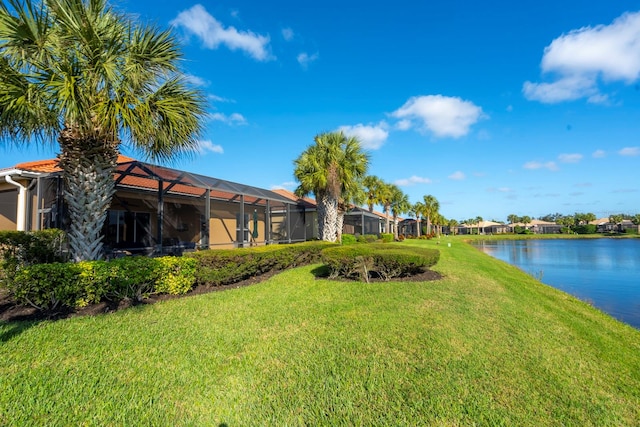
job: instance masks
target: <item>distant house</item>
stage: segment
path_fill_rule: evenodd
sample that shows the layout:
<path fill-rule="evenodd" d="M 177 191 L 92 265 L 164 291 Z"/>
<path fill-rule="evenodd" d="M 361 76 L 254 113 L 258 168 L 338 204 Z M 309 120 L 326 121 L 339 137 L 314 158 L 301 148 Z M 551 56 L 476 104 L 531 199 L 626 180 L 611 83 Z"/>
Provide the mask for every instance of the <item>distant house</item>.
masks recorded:
<path fill-rule="evenodd" d="M 520 227 L 531 231 L 536 234 L 556 234 L 560 233 L 563 226 L 555 223 L 556 222 L 541 221 L 543 220 L 533 219 L 530 223 L 525 224 L 520 222 L 518 223 L 509 224 L 510 232 L 515 232 L 516 227 Z"/>
<path fill-rule="evenodd" d="M 503 234 L 509 232 L 509 226 L 497 222 L 491 221 L 481 221 L 478 223 L 471 224 L 467 223 L 464 223 L 458 226 L 458 234 Z"/>
<path fill-rule="evenodd" d="M 610 232 L 625 232 L 629 230 L 640 232 L 640 226 L 635 224 L 629 219 L 625 219 L 618 223 L 611 222 L 609 218 L 600 218 L 590 222 L 589 224 L 596 225 L 597 229 L 597 232 L 605 233 Z"/>
<path fill-rule="evenodd" d="M 115 174 L 116 187 L 104 228 L 104 246 L 111 251 L 127 251 L 133 253 L 163 253 L 195 248 L 236 247 L 305 240 L 297 228 L 301 208 L 297 202 L 269 190 L 145 163 L 120 155 Z M 45 228 L 67 228 L 68 224 L 63 194 L 63 181 L 57 159 L 22 163 L 10 168 L 0 170 L 0 230 L 37 230 Z"/>

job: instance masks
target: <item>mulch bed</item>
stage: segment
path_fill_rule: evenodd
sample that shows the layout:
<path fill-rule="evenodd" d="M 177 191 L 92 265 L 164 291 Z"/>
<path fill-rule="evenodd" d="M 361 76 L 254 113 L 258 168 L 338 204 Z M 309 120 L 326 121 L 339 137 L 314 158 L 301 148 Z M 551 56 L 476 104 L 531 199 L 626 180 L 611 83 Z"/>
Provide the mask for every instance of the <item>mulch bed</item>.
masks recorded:
<path fill-rule="evenodd" d="M 186 295 L 154 295 L 140 302 L 125 300 L 118 302 L 104 302 L 77 309 L 62 309 L 42 311 L 27 305 L 17 305 L 6 290 L 0 290 L 0 320 L 5 322 L 22 321 L 54 320 L 82 316 L 88 316 L 114 312 L 138 305 L 153 304 L 157 302 L 194 295 L 240 288 L 252 285 L 267 280 L 281 271 L 272 271 L 262 275 L 256 276 L 233 284 L 222 286 L 198 286 Z M 441 280 L 442 275 L 434 271 L 428 270 L 423 273 L 394 280 L 412 282 Z M 371 283 L 381 282 L 381 279 L 370 279 Z M 323 279 L 322 275 L 318 274 L 316 279 Z"/>

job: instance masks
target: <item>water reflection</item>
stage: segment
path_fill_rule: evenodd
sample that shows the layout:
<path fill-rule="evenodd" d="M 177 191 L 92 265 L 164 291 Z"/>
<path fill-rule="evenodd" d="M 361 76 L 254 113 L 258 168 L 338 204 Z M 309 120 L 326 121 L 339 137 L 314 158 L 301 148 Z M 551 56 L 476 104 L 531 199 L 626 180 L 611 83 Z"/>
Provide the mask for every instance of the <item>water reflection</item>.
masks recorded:
<path fill-rule="evenodd" d="M 477 243 L 478 248 L 492 256 L 517 266 L 547 284 L 572 294 L 592 304 L 615 317 L 640 329 L 640 239 L 561 239 L 552 240 L 485 241 Z"/>

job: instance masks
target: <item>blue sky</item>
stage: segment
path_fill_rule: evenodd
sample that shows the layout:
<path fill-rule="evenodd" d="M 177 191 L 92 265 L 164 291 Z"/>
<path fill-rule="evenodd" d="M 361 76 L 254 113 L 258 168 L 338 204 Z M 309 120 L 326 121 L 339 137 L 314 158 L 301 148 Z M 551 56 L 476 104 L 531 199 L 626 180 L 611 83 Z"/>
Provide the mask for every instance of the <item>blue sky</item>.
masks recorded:
<path fill-rule="evenodd" d="M 511 213 L 536 217 L 549 213 L 593 212 L 600 217 L 615 213 L 640 213 L 640 15 L 638 1 L 439 2 L 283 1 L 152 2 L 127 0 L 112 4 L 142 21 L 173 28 L 183 42 L 185 72 L 210 98 L 209 116 L 199 156 L 169 166 L 261 187 L 294 189 L 293 161 L 320 132 L 340 129 L 360 137 L 371 156 L 369 173 L 399 185 L 414 203 L 429 193 L 439 199 L 443 216 L 460 220 L 472 217 L 503 220 Z M 28 151 L 3 148 L 3 166 L 55 155 L 55 148 Z M 122 153 L 137 156 L 125 148 Z"/>

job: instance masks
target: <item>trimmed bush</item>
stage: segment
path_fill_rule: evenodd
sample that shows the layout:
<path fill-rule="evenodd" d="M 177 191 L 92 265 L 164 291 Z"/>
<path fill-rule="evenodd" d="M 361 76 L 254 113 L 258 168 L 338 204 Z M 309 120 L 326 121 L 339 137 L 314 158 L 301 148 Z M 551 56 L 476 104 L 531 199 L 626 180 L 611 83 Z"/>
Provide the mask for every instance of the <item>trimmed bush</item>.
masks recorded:
<path fill-rule="evenodd" d="M 195 259 L 175 257 L 150 258 L 144 257 L 126 257 L 109 261 L 85 261 L 77 263 L 56 263 L 31 265 L 18 270 L 14 278 L 7 287 L 19 304 L 28 304 L 41 310 L 51 310 L 61 307 L 76 308 L 99 302 L 104 298 L 114 301 L 125 299 L 140 301 L 154 294 L 185 294 L 193 287 L 197 263 Z"/>
<path fill-rule="evenodd" d="M 367 282 L 372 278 L 377 277 L 386 280 L 414 275 L 422 272 L 429 267 L 435 265 L 439 259 L 439 250 L 410 247 L 394 244 L 371 244 L 363 245 L 332 248 L 328 248 L 322 251 L 322 259 L 330 271 L 330 278 L 344 278 L 361 280 Z"/>
<path fill-rule="evenodd" d="M 18 303 L 30 305 L 41 310 L 48 309 L 55 309 L 62 306 L 75 307 L 77 301 L 82 299 L 82 294 L 80 280 L 81 267 L 77 264 L 67 263 L 51 263 L 49 264 L 38 264 L 22 268 L 17 271 L 13 280 L 9 282 L 7 286 Z"/>
<path fill-rule="evenodd" d="M 207 250 L 193 253 L 185 254 L 184 257 L 194 258 L 197 262 L 196 283 L 201 285 L 214 286 L 228 285 L 245 279 L 272 271 L 276 271 L 320 261 L 321 257 L 320 252 L 327 247 L 335 246 L 336 244 L 320 241 L 299 243 L 224 250 Z"/>
<path fill-rule="evenodd" d="M 377 241 L 378 240 L 378 236 L 373 234 L 366 234 L 358 236 L 357 241 L 360 243 L 373 243 Z"/>
<path fill-rule="evenodd" d="M 382 233 L 381 236 L 382 242 L 385 243 L 390 243 L 394 241 L 394 237 L 393 233 Z"/>
<path fill-rule="evenodd" d="M 597 226 L 592 224 L 585 224 L 583 225 L 578 225 L 574 227 L 574 231 L 578 234 L 595 234 L 597 230 Z"/>
<path fill-rule="evenodd" d="M 57 229 L 49 229 L 45 230 L 28 232 L 20 231 L 0 231 L 0 266 L 3 272 L 0 276 L 3 280 L 11 280 L 18 270 L 25 266 L 37 264 L 60 262 L 66 261 L 66 257 L 63 253 L 63 249 L 65 242 L 65 233 Z"/>
<path fill-rule="evenodd" d="M 343 245 L 348 245 L 357 243 L 357 238 L 352 234 L 342 234 L 341 241 Z"/>
<path fill-rule="evenodd" d="M 157 263 L 155 272 L 159 274 L 156 280 L 154 292 L 175 295 L 185 294 L 191 290 L 195 282 L 195 276 L 197 264 L 196 260 L 191 258 L 177 257 L 163 257 L 154 259 Z"/>

